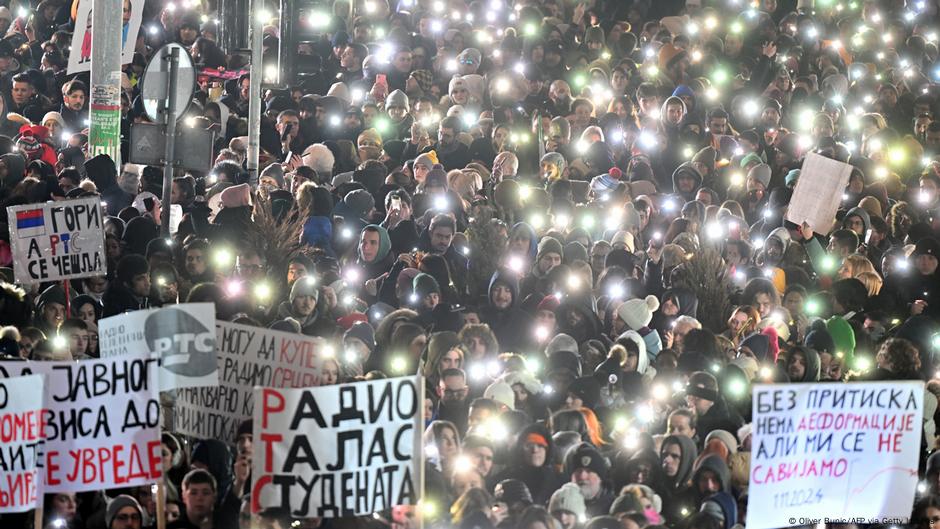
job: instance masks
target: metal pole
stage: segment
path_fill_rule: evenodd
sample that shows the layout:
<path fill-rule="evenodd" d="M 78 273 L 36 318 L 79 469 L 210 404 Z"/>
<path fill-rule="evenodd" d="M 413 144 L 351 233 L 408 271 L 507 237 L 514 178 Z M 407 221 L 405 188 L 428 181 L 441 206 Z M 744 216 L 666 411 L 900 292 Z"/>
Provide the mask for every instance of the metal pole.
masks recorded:
<path fill-rule="evenodd" d="M 94 0 L 92 18 L 92 56 L 91 69 L 89 150 L 91 155 L 108 154 L 113 160 L 119 172 L 121 164 L 120 153 L 121 84 L 122 42 L 122 19 L 114 14 L 122 12 L 122 0 Z"/>
<path fill-rule="evenodd" d="M 248 129 L 247 168 L 249 175 L 249 183 L 253 189 L 258 185 L 259 173 L 260 130 L 261 118 L 261 85 L 264 74 L 262 60 L 262 43 L 263 21 L 261 15 L 264 5 L 262 0 L 250 0 L 250 15 L 249 38 L 251 49 Z"/>
<path fill-rule="evenodd" d="M 169 53 L 160 59 L 170 62 L 167 67 L 169 72 L 167 84 L 167 99 L 163 111 L 165 122 L 165 132 L 166 142 L 163 175 L 163 188 L 161 206 L 161 233 L 165 238 L 170 236 L 170 214 L 171 206 L 170 201 L 172 181 L 175 167 L 175 146 L 177 115 L 176 116 L 177 97 L 176 84 L 177 86 L 179 55 L 179 48 L 174 47 L 168 49 Z"/>

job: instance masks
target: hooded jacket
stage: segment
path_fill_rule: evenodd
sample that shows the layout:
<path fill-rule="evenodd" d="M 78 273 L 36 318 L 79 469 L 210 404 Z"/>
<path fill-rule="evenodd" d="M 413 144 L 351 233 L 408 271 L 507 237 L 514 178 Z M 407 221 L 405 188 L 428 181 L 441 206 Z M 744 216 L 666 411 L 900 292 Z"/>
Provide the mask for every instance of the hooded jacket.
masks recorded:
<path fill-rule="evenodd" d="M 697 469 L 695 469 L 692 479 L 692 491 L 695 497 L 695 504 L 700 505 L 711 493 L 702 494 L 699 489 L 699 480 L 706 471 L 712 471 L 720 483 L 721 491 L 726 493 L 731 494 L 731 480 L 730 471 L 725 461 L 718 454 L 711 454 L 702 459 Z"/>
<path fill-rule="evenodd" d="M 683 435 L 670 435 L 663 440 L 662 447 L 672 444 L 678 444 L 681 451 L 681 456 L 676 477 L 670 477 L 663 474 L 662 490 L 658 490 L 663 500 L 663 507 L 662 514 L 669 520 L 679 520 L 683 518 L 681 511 L 683 507 L 683 496 L 688 493 L 689 485 L 692 475 L 692 466 L 698 455 L 697 447 L 692 439 Z M 664 450 L 660 449 L 660 461 L 662 461 Z"/>
<path fill-rule="evenodd" d="M 554 449 L 554 445 L 551 433 L 546 427 L 538 423 L 529 425 L 520 431 L 513 446 L 508 467 L 493 480 L 496 484 L 506 479 L 517 479 L 526 484 L 536 504 L 547 504 L 553 493 L 563 485 L 566 481 L 562 475 L 555 471 L 551 463 L 551 455 Z M 545 439 L 548 444 L 545 461 L 540 467 L 534 467 L 527 464 L 524 452 L 524 446 L 530 434 L 538 435 Z"/>
<path fill-rule="evenodd" d="M 531 328 L 531 317 L 518 308 L 519 301 L 519 285 L 517 277 L 510 271 L 501 269 L 494 272 L 488 287 L 486 305 L 481 312 L 481 319 L 490 326 L 499 343 L 501 352 L 510 351 L 524 351 L 531 342 L 530 333 L 526 332 Z M 512 304 L 506 309 L 499 309 L 492 303 L 492 294 L 496 284 L 502 284 L 508 287 L 512 294 Z"/>
<path fill-rule="evenodd" d="M 133 201 L 133 197 L 122 189 L 117 182 L 117 170 L 113 161 L 108 155 L 101 154 L 86 161 L 84 165 L 87 176 L 94 182 L 101 197 L 107 204 L 107 210 L 116 214 L 126 207 L 130 206 Z"/>
<path fill-rule="evenodd" d="M 692 166 L 690 162 L 685 162 L 678 166 L 672 175 L 672 184 L 674 193 L 681 196 L 684 201 L 689 201 L 694 200 L 695 192 L 702 184 L 703 178 L 701 174 Z M 686 176 L 691 177 L 694 181 L 694 185 L 692 191 L 687 193 L 683 193 L 679 191 L 678 180 L 680 176 Z"/>
<path fill-rule="evenodd" d="M 846 225 L 849 218 L 855 216 L 861 218 L 864 226 L 865 234 L 871 227 L 871 223 L 870 214 L 864 209 L 860 207 L 854 207 L 847 212 L 843 218 L 842 223 L 842 228 L 847 229 Z"/>

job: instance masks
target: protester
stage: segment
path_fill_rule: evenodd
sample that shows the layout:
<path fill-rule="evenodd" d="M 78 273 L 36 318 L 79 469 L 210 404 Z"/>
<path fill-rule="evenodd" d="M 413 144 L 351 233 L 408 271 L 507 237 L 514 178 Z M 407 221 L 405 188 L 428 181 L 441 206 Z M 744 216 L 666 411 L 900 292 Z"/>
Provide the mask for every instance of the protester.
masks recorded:
<path fill-rule="evenodd" d="M 940 518 L 938 441 L 930 409 L 936 409 L 940 318 L 940 53 L 936 29 L 940 12 L 932 2 L 614 2 L 335 1 L 275 16 L 263 29 L 264 68 L 247 65 L 226 3 L 149 2 L 139 14 L 126 1 L 123 37 L 142 18 L 121 73 L 120 145 L 105 150 L 95 105 L 101 89 L 69 59 L 97 60 L 80 7 L 51 2 L 0 9 L 0 355 L 7 360 L 86 362 L 102 356 L 102 319 L 190 301 L 212 303 L 218 320 L 322 339 L 332 354 L 318 360 L 318 384 L 331 386 L 421 373 L 425 391 L 425 491 L 432 507 L 400 506 L 347 522 L 372 527 L 452 527 L 555 529 L 675 527 L 729 529 L 747 520 L 753 385 L 763 383 L 926 382 L 925 423 L 912 525 L 926 529 Z M 345 527 L 345 521 L 305 519 L 278 511 L 250 514 L 252 426 L 240 427 L 237 445 L 182 435 L 167 421 L 162 432 L 163 509 L 169 528 L 292 527 Z M 189 49 L 198 67 L 196 91 L 179 126 L 216 132 L 207 171 L 178 168 L 164 197 L 161 166 L 137 164 L 130 131 L 151 121 L 141 81 L 145 65 L 170 41 Z M 102 203 L 102 273 L 27 280 L 31 253 L 15 236 L 32 227 L 6 207 L 56 205 L 84 197 Z M 157 525 L 157 503 L 147 487 L 42 495 L 42 527 L 148 529 Z M 844 164 L 846 187 L 821 196 L 817 157 Z M 806 209 L 804 190 L 837 212 L 822 220 L 790 216 Z M 32 517 L 3 513 L 2 527 L 32 527 Z M 251 75 L 264 76 L 263 94 L 252 100 Z M 174 398 L 163 398 L 164 415 L 173 414 Z M 247 119 L 256 104 L 261 124 Z"/>

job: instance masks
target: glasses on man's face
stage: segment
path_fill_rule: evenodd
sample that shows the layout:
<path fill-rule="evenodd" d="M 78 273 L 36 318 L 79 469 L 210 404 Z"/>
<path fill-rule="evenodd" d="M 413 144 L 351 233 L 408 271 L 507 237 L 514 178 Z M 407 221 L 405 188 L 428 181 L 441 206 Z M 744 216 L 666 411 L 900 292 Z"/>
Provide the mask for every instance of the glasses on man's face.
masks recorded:
<path fill-rule="evenodd" d="M 468 388 L 464 387 L 459 389 L 445 389 L 443 393 L 445 398 L 452 399 L 461 398 Z"/>
<path fill-rule="evenodd" d="M 117 515 L 116 515 L 114 519 L 123 522 L 141 522 L 141 515 L 137 513 L 122 513 Z"/>

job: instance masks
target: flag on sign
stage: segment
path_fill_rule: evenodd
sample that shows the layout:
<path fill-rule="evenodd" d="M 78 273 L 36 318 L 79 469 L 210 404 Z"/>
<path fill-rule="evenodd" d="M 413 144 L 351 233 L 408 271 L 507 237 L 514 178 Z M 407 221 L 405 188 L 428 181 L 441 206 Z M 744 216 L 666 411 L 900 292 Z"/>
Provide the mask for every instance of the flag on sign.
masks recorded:
<path fill-rule="evenodd" d="M 19 238 L 33 237 L 45 234 L 45 226 L 43 213 L 43 209 L 27 210 L 16 212 L 17 234 Z"/>

